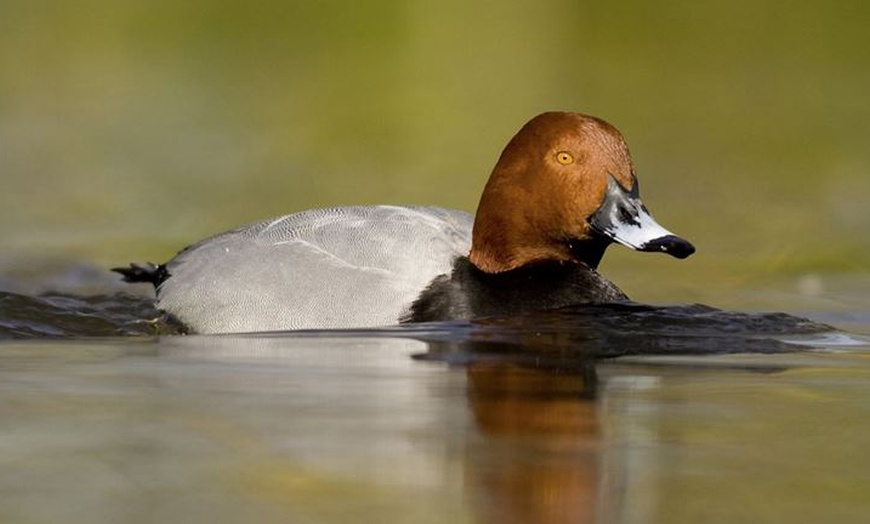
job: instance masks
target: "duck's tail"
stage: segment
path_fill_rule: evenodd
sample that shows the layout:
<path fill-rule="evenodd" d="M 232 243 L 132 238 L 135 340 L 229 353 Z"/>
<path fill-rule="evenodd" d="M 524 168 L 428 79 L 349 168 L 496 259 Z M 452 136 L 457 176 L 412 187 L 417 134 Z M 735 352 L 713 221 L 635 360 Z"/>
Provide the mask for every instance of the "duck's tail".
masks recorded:
<path fill-rule="evenodd" d="M 152 283 L 156 288 L 170 276 L 165 265 L 156 265 L 149 262 L 142 264 L 132 263 L 127 267 L 119 267 L 111 268 L 111 271 L 121 274 L 125 282 L 134 283 Z"/>

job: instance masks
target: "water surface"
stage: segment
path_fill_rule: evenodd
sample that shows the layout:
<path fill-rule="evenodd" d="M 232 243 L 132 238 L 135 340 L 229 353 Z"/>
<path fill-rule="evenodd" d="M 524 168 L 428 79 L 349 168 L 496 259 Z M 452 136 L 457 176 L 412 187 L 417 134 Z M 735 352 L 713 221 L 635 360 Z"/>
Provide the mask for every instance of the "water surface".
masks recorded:
<path fill-rule="evenodd" d="M 15 522 L 347 522 L 717 522 L 864 522 L 870 513 L 867 447 L 870 430 L 870 338 L 790 315 L 722 311 L 704 306 L 655 307 L 638 305 L 573 309 L 509 319 L 427 324 L 394 329 L 220 336 L 161 335 L 149 318 L 156 313 L 142 297 L 110 295 L 88 299 L 72 296 L 33 297 L 4 293 L 0 298 L 0 397 L 0 464 L 0 520 Z"/>

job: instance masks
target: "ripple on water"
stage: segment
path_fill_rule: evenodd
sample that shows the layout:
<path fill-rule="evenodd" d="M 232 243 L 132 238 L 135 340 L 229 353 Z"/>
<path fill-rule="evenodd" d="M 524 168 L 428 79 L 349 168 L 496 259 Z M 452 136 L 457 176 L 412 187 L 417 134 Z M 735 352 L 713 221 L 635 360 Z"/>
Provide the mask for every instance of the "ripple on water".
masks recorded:
<path fill-rule="evenodd" d="M 55 338 L 151 335 L 159 333 L 162 329 L 152 321 L 159 316 L 151 301 L 123 293 L 85 297 L 61 294 L 49 294 L 38 296 L 31 296 L 8 292 L 0 292 L 0 339 Z"/>

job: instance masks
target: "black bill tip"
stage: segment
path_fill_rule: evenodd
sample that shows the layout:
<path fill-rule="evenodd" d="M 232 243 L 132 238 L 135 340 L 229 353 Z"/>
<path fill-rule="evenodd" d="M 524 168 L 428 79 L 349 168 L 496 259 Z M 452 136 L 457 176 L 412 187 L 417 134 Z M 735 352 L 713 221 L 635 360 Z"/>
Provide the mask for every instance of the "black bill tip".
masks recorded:
<path fill-rule="evenodd" d="M 666 253 L 678 259 L 684 259 L 691 255 L 695 252 L 695 247 L 689 242 L 675 235 L 668 235 L 650 241 L 643 245 L 641 251 L 654 251 Z"/>

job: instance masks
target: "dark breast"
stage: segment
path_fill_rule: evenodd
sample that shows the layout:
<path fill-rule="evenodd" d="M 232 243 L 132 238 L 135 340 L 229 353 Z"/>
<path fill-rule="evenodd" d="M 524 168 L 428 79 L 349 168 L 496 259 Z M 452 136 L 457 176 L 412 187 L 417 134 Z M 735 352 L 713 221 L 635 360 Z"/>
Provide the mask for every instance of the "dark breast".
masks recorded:
<path fill-rule="evenodd" d="M 442 275 L 433 280 L 411 307 L 403 322 L 419 322 L 466 319 L 517 314 L 557 308 L 572 305 L 601 303 L 628 300 L 627 296 L 614 285 L 588 266 L 578 263 L 544 262 L 497 274 L 484 273 L 472 265 L 466 257 L 459 257 L 450 275 Z"/>

